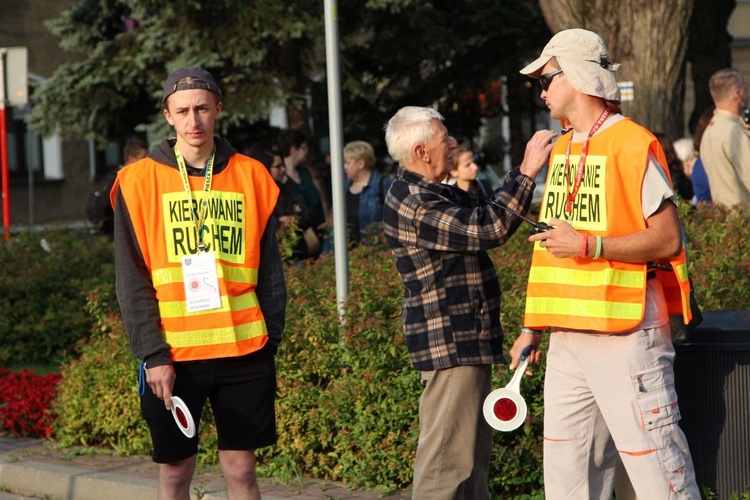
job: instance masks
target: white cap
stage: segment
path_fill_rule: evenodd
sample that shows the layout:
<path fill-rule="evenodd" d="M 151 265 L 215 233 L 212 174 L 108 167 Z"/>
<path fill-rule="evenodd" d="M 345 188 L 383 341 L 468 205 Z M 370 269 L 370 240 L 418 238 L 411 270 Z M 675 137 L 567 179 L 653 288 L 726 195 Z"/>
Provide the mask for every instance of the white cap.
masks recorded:
<path fill-rule="evenodd" d="M 607 46 L 601 37 L 595 33 L 584 29 L 568 29 L 560 32 L 553 36 L 542 52 L 541 56 L 521 70 L 520 73 L 536 78 L 540 76 L 542 68 L 548 63 L 551 58 L 555 57 L 561 69 L 575 89 L 582 93 L 603 98 L 608 101 L 619 102 L 621 98 L 620 91 L 615 78 L 615 72 L 620 68 L 620 64 L 610 62 Z"/>

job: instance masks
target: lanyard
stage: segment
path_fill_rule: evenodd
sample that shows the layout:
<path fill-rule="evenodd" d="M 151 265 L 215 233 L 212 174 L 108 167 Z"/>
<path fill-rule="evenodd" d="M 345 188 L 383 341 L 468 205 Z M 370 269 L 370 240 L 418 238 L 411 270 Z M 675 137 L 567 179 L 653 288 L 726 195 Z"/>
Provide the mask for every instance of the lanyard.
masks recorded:
<path fill-rule="evenodd" d="M 590 131 L 584 143 L 579 161 L 574 183 L 571 191 L 567 191 L 570 183 L 570 152 L 573 135 L 572 133 L 567 145 L 565 153 L 565 173 L 567 200 L 565 208 L 566 216 L 568 220 L 572 214 L 575 199 L 580 188 L 585 170 L 585 162 L 588 150 L 590 138 L 595 134 L 610 114 L 610 110 L 606 107 Z"/>
<path fill-rule="evenodd" d="M 204 198 L 199 204 L 200 215 L 198 215 L 193 207 L 193 197 L 189 182 L 186 165 L 185 161 L 179 150 L 175 143 L 174 151 L 184 189 L 190 202 L 191 208 L 191 214 L 196 224 L 196 229 L 198 241 L 198 248 L 199 252 L 205 251 L 205 246 L 203 242 L 203 234 L 206 228 L 204 224 L 208 213 L 208 200 L 212 182 L 212 174 L 216 148 L 215 147 L 206 165 L 204 179 L 204 185 L 203 190 L 205 194 Z"/>

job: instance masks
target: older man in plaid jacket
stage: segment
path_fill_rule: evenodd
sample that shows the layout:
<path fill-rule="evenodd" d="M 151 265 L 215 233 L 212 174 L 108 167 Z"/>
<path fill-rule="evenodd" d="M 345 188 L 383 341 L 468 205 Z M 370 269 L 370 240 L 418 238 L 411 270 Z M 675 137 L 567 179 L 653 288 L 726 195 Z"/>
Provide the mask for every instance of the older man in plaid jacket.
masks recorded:
<path fill-rule="evenodd" d="M 492 445 L 491 429 L 482 417 L 482 403 L 491 390 L 491 365 L 502 362 L 503 331 L 500 322 L 500 286 L 494 266 L 486 251 L 504 243 L 520 225 L 521 219 L 509 212 L 525 214 L 531 203 L 535 177 L 547 162 L 555 132 L 546 130 L 537 132 L 528 143 L 523 164 L 506 175 L 504 185 L 489 197 L 475 196 L 441 182 L 452 168 L 452 154 L 457 142 L 450 137 L 440 114 L 434 109 L 410 106 L 400 109 L 386 124 L 386 141 L 390 155 L 400 164 L 385 200 L 383 223 L 386 237 L 405 288 L 403 319 L 407 346 L 414 367 L 421 372 L 423 391 L 420 403 L 420 433 L 414 472 L 413 499 L 489 499 L 487 471 Z"/>

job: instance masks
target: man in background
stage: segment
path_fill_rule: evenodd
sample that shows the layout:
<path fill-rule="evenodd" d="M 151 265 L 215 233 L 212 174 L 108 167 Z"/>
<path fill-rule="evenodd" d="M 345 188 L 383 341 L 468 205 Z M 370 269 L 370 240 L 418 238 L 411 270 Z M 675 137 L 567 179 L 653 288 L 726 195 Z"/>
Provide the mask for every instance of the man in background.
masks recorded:
<path fill-rule="evenodd" d="M 730 207 L 739 203 L 750 203 L 750 132 L 741 115 L 747 109 L 749 100 L 748 85 L 742 74 L 736 69 L 729 68 L 720 70 L 712 76 L 709 83 L 710 91 L 716 107 L 714 115 L 703 135 L 700 145 L 700 155 L 707 176 L 713 202 Z"/>

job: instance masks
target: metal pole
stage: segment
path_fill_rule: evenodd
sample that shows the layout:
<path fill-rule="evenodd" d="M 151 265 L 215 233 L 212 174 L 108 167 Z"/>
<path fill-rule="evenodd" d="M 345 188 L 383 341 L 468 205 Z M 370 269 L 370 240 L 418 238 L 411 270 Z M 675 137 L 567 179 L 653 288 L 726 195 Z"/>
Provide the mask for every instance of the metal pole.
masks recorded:
<path fill-rule="evenodd" d="M 35 223 L 35 208 L 34 174 L 34 170 L 31 165 L 27 163 L 27 178 L 28 196 L 29 226 L 32 227 Z"/>
<path fill-rule="evenodd" d="M 2 183 L 3 213 L 3 222 L 5 241 L 10 241 L 10 214 L 9 191 L 7 148 L 6 110 L 5 103 L 5 61 L 6 49 L 0 49 L 0 159 L 0 163 Z"/>
<path fill-rule="evenodd" d="M 90 179 L 93 183 L 96 179 L 96 157 L 95 140 L 90 138 L 88 142 L 89 164 L 89 173 Z"/>
<path fill-rule="evenodd" d="M 342 325 L 344 321 L 344 305 L 349 292 L 348 262 L 346 228 L 346 208 L 344 188 L 342 119 L 337 19 L 338 13 L 336 0 L 325 0 L 324 4 L 325 20 L 327 77 L 330 144 L 332 179 L 332 197 L 334 228 L 334 249 L 337 301 L 338 310 Z"/>

